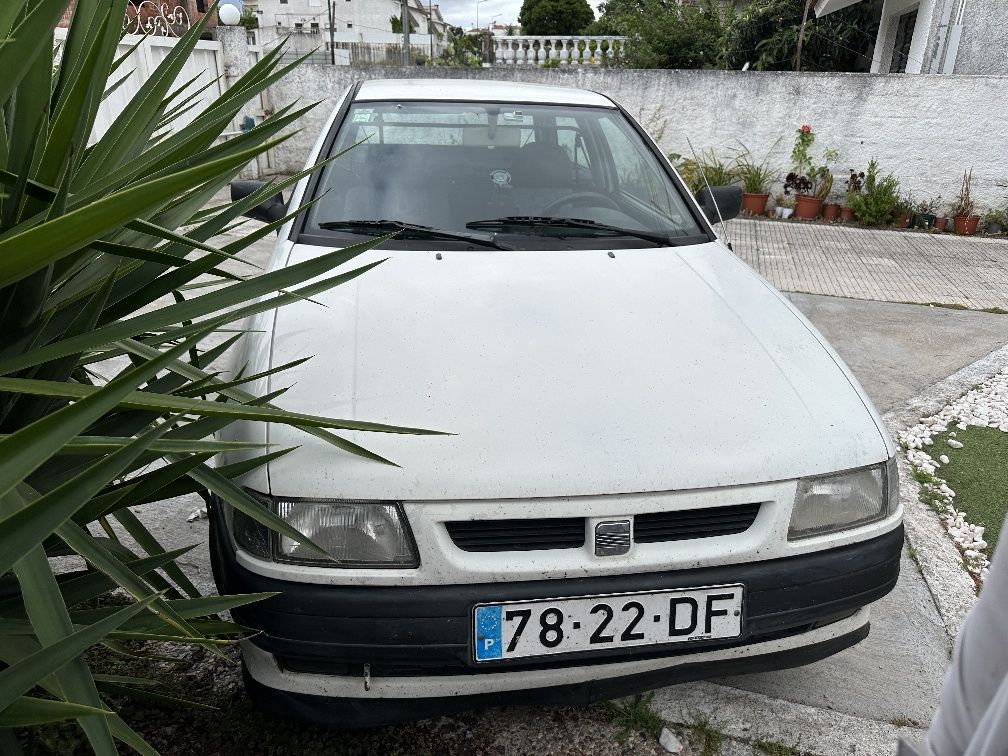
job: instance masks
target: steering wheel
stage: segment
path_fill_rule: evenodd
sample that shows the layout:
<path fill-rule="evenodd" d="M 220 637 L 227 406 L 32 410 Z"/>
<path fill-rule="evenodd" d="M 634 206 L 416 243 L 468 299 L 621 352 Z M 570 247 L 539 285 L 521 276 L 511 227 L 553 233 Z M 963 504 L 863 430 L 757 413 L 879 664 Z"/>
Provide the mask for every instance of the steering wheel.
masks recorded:
<path fill-rule="evenodd" d="M 619 206 L 610 196 L 598 192 L 590 191 L 584 191 L 582 192 L 577 192 L 557 200 L 551 203 L 542 210 L 543 215 L 552 215 L 557 209 L 569 204 L 573 206 L 578 204 L 578 200 L 601 200 L 602 206 L 617 210 L 621 210 Z M 584 206 L 590 203 L 580 203 Z"/>

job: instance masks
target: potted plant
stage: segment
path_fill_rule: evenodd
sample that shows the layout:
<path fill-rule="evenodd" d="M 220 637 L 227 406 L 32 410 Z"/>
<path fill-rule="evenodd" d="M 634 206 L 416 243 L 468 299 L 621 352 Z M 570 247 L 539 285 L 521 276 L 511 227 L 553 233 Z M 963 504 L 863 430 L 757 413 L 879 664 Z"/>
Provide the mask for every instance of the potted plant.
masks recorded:
<path fill-rule="evenodd" d="M 823 204 L 822 215 L 824 220 L 830 222 L 835 222 L 839 219 L 841 212 L 841 196 L 836 192 L 832 192 L 829 196 L 827 201 Z"/>
<path fill-rule="evenodd" d="M 822 165 L 815 165 L 810 151 L 815 141 L 815 135 L 809 124 L 803 124 L 796 132 L 795 143 L 791 154 L 792 170 L 785 179 L 785 194 L 795 193 L 795 217 L 808 220 L 815 219 L 821 211 L 824 199 L 832 189 L 833 177 L 827 165 L 836 159 L 837 154 L 835 150 L 826 149 Z"/>
<path fill-rule="evenodd" d="M 899 197 L 893 210 L 894 220 L 894 225 L 899 228 L 907 228 L 910 226 L 916 204 L 911 193 Z"/>
<path fill-rule="evenodd" d="M 842 222 L 850 222 L 854 220 L 854 212 L 852 208 L 852 198 L 860 194 L 863 188 L 865 173 L 850 169 L 844 197 L 844 204 L 840 212 L 840 217 Z"/>
<path fill-rule="evenodd" d="M 735 158 L 734 173 L 741 181 L 743 187 L 742 208 L 743 212 L 754 215 L 763 215 L 766 211 L 769 198 L 770 188 L 777 179 L 777 173 L 769 165 L 766 160 L 758 163 L 747 148 L 743 149 Z"/>
<path fill-rule="evenodd" d="M 935 209 L 935 213 L 936 213 L 932 231 L 936 233 L 942 233 L 946 231 L 949 210 L 947 206 L 941 206 Z"/>
<path fill-rule="evenodd" d="M 1001 209 L 992 209 L 985 214 L 983 219 L 985 230 L 987 234 L 996 235 L 1001 234 L 1008 225 L 1008 212 Z"/>
<path fill-rule="evenodd" d="M 934 227 L 937 216 L 936 214 L 942 197 L 938 196 L 930 199 L 925 199 L 918 202 L 915 211 L 915 227 L 924 230 L 929 230 Z"/>
<path fill-rule="evenodd" d="M 952 210 L 955 234 L 970 235 L 975 234 L 980 218 L 976 211 L 976 204 L 971 195 L 972 177 L 972 169 L 964 171 L 962 184 L 958 198 L 953 204 Z"/>
<path fill-rule="evenodd" d="M 776 209 L 776 217 L 783 219 L 789 219 L 794 211 L 795 199 L 784 194 L 779 194 L 775 197 Z"/>
<path fill-rule="evenodd" d="M 851 197 L 851 206 L 857 219 L 862 225 L 875 226 L 889 223 L 892 219 L 894 210 L 900 199 L 899 190 L 899 182 L 892 174 L 880 175 L 879 163 L 873 158 L 870 162 L 865 175 L 863 191 Z"/>

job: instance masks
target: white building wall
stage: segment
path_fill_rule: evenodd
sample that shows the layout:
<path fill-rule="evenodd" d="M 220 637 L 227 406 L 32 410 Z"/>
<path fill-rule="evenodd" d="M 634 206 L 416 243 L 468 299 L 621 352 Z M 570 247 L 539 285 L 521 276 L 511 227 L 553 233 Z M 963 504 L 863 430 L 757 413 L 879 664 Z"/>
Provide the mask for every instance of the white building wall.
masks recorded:
<path fill-rule="evenodd" d="M 326 0 L 289 0 L 285 3 L 275 0 L 246 0 L 245 6 L 257 13 L 261 28 L 294 28 L 296 23 L 303 23 L 306 31 L 310 29 L 311 22 L 319 23 L 320 29 L 328 32 L 329 10 Z M 357 33 L 382 32 L 389 33 L 393 30 L 389 19 L 400 14 L 399 0 L 333 0 L 334 27 L 337 32 L 350 31 Z"/>
<path fill-rule="evenodd" d="M 697 150 L 713 148 L 725 159 L 743 143 L 759 156 L 777 145 L 771 162 L 786 174 L 794 128 L 810 122 L 817 133 L 816 148 L 835 147 L 840 154 L 832 169 L 840 185 L 849 167 L 863 170 L 874 156 L 884 172 L 891 172 L 901 181 L 901 191 L 912 191 L 918 199 L 940 195 L 947 204 L 960 189 L 963 169 L 973 168 L 975 199 L 985 207 L 1004 206 L 1004 146 L 1008 141 L 1008 76 L 927 76 L 698 70 L 641 70 L 579 66 L 571 69 L 516 66 L 481 69 L 438 67 L 354 67 L 307 65 L 294 70 L 270 90 L 275 105 L 338 96 L 356 79 L 419 77 L 511 80 L 579 87 L 606 94 L 624 106 L 651 134 L 661 134 L 659 145 L 664 152 L 690 153 L 687 136 Z M 302 130 L 276 149 L 278 171 L 290 173 L 300 170 L 336 99 L 319 106 L 295 126 Z"/>
<path fill-rule="evenodd" d="M 892 61 L 899 17 L 917 8 L 917 16 L 907 63 L 903 73 L 920 73 L 928 71 L 928 58 L 930 37 L 934 24 L 934 15 L 939 9 L 935 0 L 885 0 L 883 7 L 871 68 L 872 73 L 889 73 Z"/>

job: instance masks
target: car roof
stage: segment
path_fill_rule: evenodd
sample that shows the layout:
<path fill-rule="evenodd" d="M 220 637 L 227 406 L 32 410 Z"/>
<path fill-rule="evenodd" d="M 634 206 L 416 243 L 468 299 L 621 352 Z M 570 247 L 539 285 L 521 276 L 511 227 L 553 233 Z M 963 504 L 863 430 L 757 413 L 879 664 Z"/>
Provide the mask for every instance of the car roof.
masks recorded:
<path fill-rule="evenodd" d="M 449 79 L 385 79 L 363 81 L 354 101 L 380 101 L 411 100 L 491 102 L 537 103 L 567 105 L 588 105 L 612 108 L 615 104 L 603 95 L 583 89 L 507 81 L 500 81 Z"/>

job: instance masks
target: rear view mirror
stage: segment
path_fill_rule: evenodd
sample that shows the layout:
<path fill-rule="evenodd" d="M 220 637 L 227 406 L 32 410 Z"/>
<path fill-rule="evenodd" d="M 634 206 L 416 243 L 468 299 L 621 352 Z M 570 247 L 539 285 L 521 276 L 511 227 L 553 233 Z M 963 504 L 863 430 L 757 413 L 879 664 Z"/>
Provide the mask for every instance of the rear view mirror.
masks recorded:
<path fill-rule="evenodd" d="M 284 217 L 287 212 L 287 204 L 283 199 L 281 192 L 247 211 L 242 215 L 267 223 L 271 223 Z M 239 180 L 231 182 L 231 201 L 234 202 L 245 198 L 260 190 L 267 185 L 266 182 L 253 180 Z"/>
<path fill-rule="evenodd" d="M 734 186 L 715 186 L 711 187 L 705 187 L 696 193 L 696 198 L 700 206 L 710 223 L 717 223 L 719 218 L 726 221 L 738 216 L 741 210 L 742 196 L 742 188 Z"/>

